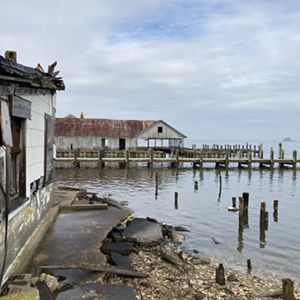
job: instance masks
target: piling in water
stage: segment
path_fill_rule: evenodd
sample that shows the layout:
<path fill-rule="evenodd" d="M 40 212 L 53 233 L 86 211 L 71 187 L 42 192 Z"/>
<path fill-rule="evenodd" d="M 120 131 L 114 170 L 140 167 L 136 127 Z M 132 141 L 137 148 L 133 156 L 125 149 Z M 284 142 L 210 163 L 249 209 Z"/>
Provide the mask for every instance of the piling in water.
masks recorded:
<path fill-rule="evenodd" d="M 224 264 L 219 264 L 219 265 L 216 269 L 216 283 L 218 283 L 220 285 L 225 285 L 225 271 L 223 265 Z"/>
<path fill-rule="evenodd" d="M 252 269 L 251 259 L 247 259 L 247 268 L 248 274 L 250 274 Z"/>
<path fill-rule="evenodd" d="M 174 205 L 175 209 L 178 209 L 178 192 L 175 192 L 174 195 Z"/>
<path fill-rule="evenodd" d="M 245 192 L 242 194 L 242 196 L 244 199 L 244 204 L 246 211 L 248 209 L 249 201 L 249 193 Z"/>
<path fill-rule="evenodd" d="M 294 284 L 292 280 L 287 278 L 283 278 L 285 279 L 282 279 L 283 299 L 284 300 L 296 300 L 295 296 L 294 295 Z"/>

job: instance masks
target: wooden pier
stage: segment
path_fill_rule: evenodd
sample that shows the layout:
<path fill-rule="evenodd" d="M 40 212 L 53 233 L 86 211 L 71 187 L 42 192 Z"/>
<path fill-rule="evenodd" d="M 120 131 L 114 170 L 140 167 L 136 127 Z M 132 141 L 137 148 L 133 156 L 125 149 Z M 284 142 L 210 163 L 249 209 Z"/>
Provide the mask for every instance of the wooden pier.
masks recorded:
<path fill-rule="evenodd" d="M 235 167 L 242 168 L 252 168 L 256 167 L 263 168 L 292 168 L 296 169 L 300 161 L 297 157 L 297 153 L 295 150 L 292 157 L 288 159 L 284 158 L 284 152 L 280 146 L 278 156 L 276 159 L 272 148 L 268 158 L 264 157 L 262 148 L 258 149 L 234 148 L 232 147 L 227 149 L 220 148 L 216 149 L 170 149 L 170 151 L 156 150 L 151 149 L 147 150 L 89 150 L 85 149 L 69 150 L 57 150 L 55 159 L 56 167 L 61 168 L 70 166 L 81 167 L 89 167 L 89 165 L 99 167 L 105 167 L 106 164 L 117 163 L 127 166 L 139 163 L 145 163 L 148 167 L 152 167 L 156 164 L 165 164 L 172 167 L 178 167 L 188 163 L 195 168 L 204 168 L 208 167 L 223 168 Z"/>

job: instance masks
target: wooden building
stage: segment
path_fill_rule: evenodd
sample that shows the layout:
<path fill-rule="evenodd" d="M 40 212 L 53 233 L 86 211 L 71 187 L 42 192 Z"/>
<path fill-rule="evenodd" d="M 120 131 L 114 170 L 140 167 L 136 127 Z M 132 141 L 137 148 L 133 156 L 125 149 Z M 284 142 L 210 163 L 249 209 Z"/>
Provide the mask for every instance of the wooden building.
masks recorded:
<path fill-rule="evenodd" d="M 183 147 L 186 136 L 165 122 L 161 120 L 156 121 L 152 120 L 123 120 L 101 119 L 92 119 L 84 118 L 82 113 L 80 119 L 70 115 L 64 118 L 56 118 L 55 125 L 55 140 L 56 148 L 61 150 L 72 149 L 99 149 L 103 148 L 114 149 L 135 149 L 141 146 L 149 148 L 168 147 Z"/>
<path fill-rule="evenodd" d="M 29 68 L 16 62 L 16 53 L 12 51 L 7 51 L 4 57 L 0 56 L 0 203 L 1 207 L 0 212 L 1 217 L 0 228 L 0 282 L 13 272 L 22 272 L 22 265 L 18 256 L 24 251 L 24 246 L 48 217 L 53 204 L 53 159 L 54 123 L 57 90 L 64 90 L 64 83 L 55 70 L 56 63 L 50 65 L 46 73 L 39 64 L 36 68 Z"/>

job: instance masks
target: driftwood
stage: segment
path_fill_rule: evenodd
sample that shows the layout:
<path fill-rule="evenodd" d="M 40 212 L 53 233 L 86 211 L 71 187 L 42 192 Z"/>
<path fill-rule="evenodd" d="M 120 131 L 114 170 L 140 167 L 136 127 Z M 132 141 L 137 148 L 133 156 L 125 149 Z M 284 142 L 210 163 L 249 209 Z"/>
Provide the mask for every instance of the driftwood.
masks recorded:
<path fill-rule="evenodd" d="M 68 264 L 60 266 L 40 266 L 40 269 L 80 269 L 92 271 L 97 272 L 101 272 L 119 275 L 130 277 L 144 278 L 148 278 L 148 274 L 132 270 L 116 267 L 104 265 L 100 265 L 83 263 L 77 263 L 75 264 Z"/>

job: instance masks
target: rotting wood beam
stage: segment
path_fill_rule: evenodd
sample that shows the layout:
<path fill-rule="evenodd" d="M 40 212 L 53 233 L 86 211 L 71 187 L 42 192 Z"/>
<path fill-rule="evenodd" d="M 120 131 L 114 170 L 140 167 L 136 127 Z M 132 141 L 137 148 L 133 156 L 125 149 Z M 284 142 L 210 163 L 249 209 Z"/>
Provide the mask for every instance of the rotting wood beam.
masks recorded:
<path fill-rule="evenodd" d="M 38 271 L 45 270 L 49 269 L 66 270 L 70 269 L 74 270 L 78 269 L 79 270 L 87 270 L 96 272 L 100 272 L 113 274 L 125 276 L 130 277 L 143 278 L 147 278 L 149 275 L 145 273 L 127 269 L 112 266 L 104 265 L 100 265 L 84 263 L 75 263 L 73 264 L 67 264 L 59 266 L 40 266 Z"/>

